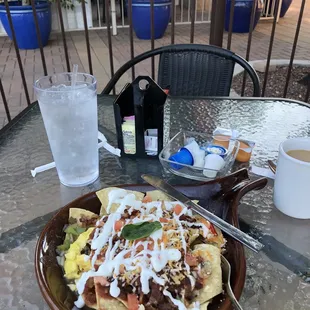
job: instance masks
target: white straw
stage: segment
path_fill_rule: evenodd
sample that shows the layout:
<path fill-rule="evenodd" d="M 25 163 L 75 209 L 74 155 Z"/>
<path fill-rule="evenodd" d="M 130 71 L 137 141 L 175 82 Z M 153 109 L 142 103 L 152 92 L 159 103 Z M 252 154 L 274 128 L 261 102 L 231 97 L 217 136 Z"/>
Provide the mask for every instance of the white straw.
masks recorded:
<path fill-rule="evenodd" d="M 37 167 L 33 170 L 31 170 L 31 173 L 33 177 L 35 177 L 37 173 L 45 171 L 51 169 L 55 167 L 55 162 L 50 162 L 52 163 L 47 164 Z"/>
<path fill-rule="evenodd" d="M 98 131 L 98 139 L 102 142 L 100 143 L 98 144 L 100 145 L 102 143 L 102 146 L 108 151 L 114 155 L 118 156 L 119 157 L 121 156 L 121 152 L 120 149 L 116 148 L 115 148 L 108 143 L 106 138 L 102 133 Z"/>
<path fill-rule="evenodd" d="M 98 131 L 98 139 L 102 142 L 98 143 L 98 149 L 99 149 L 103 147 L 111 153 L 119 157 L 121 156 L 121 151 L 119 150 L 121 149 L 115 148 L 109 144 L 108 143 L 105 137 L 102 133 Z M 32 176 L 35 177 L 37 173 L 49 170 L 55 167 L 56 167 L 55 162 L 52 162 L 35 168 L 31 171 Z"/>
<path fill-rule="evenodd" d="M 77 79 L 78 66 L 79 65 L 75 64 L 74 63 L 72 73 L 72 77 L 71 84 L 72 88 L 75 88 Z"/>

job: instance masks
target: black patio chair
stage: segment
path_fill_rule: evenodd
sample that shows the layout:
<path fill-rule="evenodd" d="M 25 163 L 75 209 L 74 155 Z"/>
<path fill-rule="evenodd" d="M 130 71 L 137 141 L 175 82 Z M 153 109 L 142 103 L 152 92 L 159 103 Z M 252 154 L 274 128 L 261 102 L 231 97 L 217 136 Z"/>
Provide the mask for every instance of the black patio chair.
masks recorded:
<path fill-rule="evenodd" d="M 109 94 L 120 78 L 125 72 L 133 66 L 142 61 L 153 56 L 160 55 L 158 74 L 158 84 L 164 89 L 169 88 L 169 94 L 175 96 L 229 96 L 234 69 L 236 63 L 240 65 L 249 75 L 253 83 L 253 96 L 256 97 L 260 96 L 260 88 L 258 75 L 251 65 L 243 58 L 228 50 L 214 46 L 194 44 L 181 44 L 177 45 L 171 45 L 158 48 L 144 53 L 137 56 L 123 65 L 114 75 L 103 90 L 102 94 Z"/>

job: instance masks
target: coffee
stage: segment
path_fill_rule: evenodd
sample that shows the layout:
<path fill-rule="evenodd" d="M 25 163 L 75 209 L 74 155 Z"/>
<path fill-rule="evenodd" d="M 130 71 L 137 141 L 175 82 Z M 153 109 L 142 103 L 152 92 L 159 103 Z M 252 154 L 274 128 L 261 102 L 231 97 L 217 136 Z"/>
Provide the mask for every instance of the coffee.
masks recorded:
<path fill-rule="evenodd" d="M 290 156 L 301 161 L 308 162 L 310 162 L 310 150 L 292 150 L 285 152 Z"/>

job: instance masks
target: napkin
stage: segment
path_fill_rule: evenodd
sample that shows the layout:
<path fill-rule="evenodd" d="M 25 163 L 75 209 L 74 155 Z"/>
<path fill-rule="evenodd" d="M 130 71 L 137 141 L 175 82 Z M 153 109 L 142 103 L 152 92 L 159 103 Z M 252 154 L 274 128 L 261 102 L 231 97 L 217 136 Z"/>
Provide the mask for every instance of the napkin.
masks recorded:
<path fill-rule="evenodd" d="M 267 168 L 263 168 L 259 167 L 253 165 L 252 167 L 251 165 L 251 172 L 257 175 L 266 177 L 271 179 L 275 179 L 275 175 L 271 170 Z"/>

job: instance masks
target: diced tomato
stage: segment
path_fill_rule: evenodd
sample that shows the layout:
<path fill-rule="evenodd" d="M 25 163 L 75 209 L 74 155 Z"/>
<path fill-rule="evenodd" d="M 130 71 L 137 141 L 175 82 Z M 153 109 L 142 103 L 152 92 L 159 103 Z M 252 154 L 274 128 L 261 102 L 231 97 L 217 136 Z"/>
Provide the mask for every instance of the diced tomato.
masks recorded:
<path fill-rule="evenodd" d="M 166 247 L 167 243 L 168 245 L 168 235 L 165 233 L 164 233 L 162 239 L 162 241 Z"/>
<path fill-rule="evenodd" d="M 129 258 L 131 255 L 131 253 L 129 252 L 125 254 L 124 257 L 125 258 Z"/>
<path fill-rule="evenodd" d="M 123 220 L 119 220 L 115 222 L 114 227 L 115 231 L 117 232 L 121 230 L 125 223 L 125 221 Z"/>
<path fill-rule="evenodd" d="M 147 249 L 149 250 L 153 250 L 154 248 L 154 241 L 149 241 L 148 244 Z M 136 246 L 136 251 L 139 252 L 143 251 L 144 250 L 144 246 L 145 245 L 141 244 L 137 247 Z M 134 241 L 134 245 L 135 245 L 142 241 L 142 242 L 146 241 L 146 238 L 140 238 L 142 239 L 138 239 Z"/>
<path fill-rule="evenodd" d="M 148 195 L 147 195 L 143 198 L 142 202 L 145 203 L 147 203 L 152 202 L 152 198 Z"/>
<path fill-rule="evenodd" d="M 214 225 L 207 220 L 203 218 L 200 221 L 208 228 L 213 235 L 217 236 L 217 233 L 215 228 Z"/>
<path fill-rule="evenodd" d="M 151 251 L 154 249 L 154 241 L 150 241 L 148 244 L 147 249 Z"/>
<path fill-rule="evenodd" d="M 136 251 L 139 252 L 143 250 L 143 246 L 141 243 L 137 248 L 136 246 Z M 139 242 L 144 240 L 142 237 L 141 239 L 136 239 L 134 242 L 135 247 Z"/>
<path fill-rule="evenodd" d="M 137 247 L 136 248 L 136 252 L 138 252 L 138 253 L 144 250 L 144 248 L 143 244 L 141 244 Z M 141 239 L 137 239 L 134 241 L 134 245 L 138 244 L 140 242 L 145 241 L 145 238 L 139 238 Z"/>
<path fill-rule="evenodd" d="M 139 238 L 141 239 L 136 239 L 133 244 L 136 245 L 140 242 L 146 241 L 146 238 Z"/>
<path fill-rule="evenodd" d="M 122 263 L 119 268 L 119 271 L 122 275 L 125 271 L 125 267 Z"/>
<path fill-rule="evenodd" d="M 154 244 L 153 242 L 151 243 L 152 242 L 148 243 L 147 249 L 151 251 L 154 249 Z M 138 253 L 144 250 L 144 247 L 141 243 L 136 249 L 136 250 Z"/>
<path fill-rule="evenodd" d="M 127 296 L 128 306 L 128 310 L 138 310 L 139 306 L 138 296 L 134 294 L 128 294 Z"/>
<path fill-rule="evenodd" d="M 176 215 L 180 215 L 183 209 L 183 208 L 180 204 L 176 204 L 174 208 L 174 212 Z"/>
<path fill-rule="evenodd" d="M 170 221 L 166 218 L 161 217 L 160 220 L 161 223 L 167 223 Z"/>
<path fill-rule="evenodd" d="M 217 233 L 215 228 L 213 224 L 211 223 L 210 222 L 210 227 L 209 228 L 212 234 L 216 236 L 217 236 Z"/>
<path fill-rule="evenodd" d="M 144 247 L 141 243 L 136 249 L 137 254 L 138 253 L 144 250 Z"/>
<path fill-rule="evenodd" d="M 196 266 L 198 265 L 198 261 L 197 257 L 189 253 L 187 253 L 185 257 L 185 262 L 190 266 Z"/>

